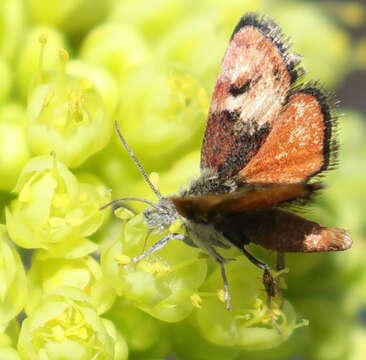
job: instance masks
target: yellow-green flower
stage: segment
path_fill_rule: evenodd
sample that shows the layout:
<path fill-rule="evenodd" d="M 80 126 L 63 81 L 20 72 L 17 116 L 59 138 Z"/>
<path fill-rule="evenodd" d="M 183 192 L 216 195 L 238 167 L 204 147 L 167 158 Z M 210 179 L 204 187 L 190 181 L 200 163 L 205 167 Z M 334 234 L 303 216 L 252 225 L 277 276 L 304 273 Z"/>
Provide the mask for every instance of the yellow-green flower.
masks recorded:
<path fill-rule="evenodd" d="M 28 273 L 28 280 L 29 296 L 25 308 L 26 314 L 31 314 L 38 306 L 41 297 L 55 289 L 66 286 L 70 286 L 79 289 L 89 296 L 91 302 L 99 315 L 108 310 L 114 301 L 115 294 L 103 277 L 99 263 L 90 256 L 74 259 L 66 259 L 42 258 L 42 253 L 37 253 L 33 256 L 32 265 Z"/>
<path fill-rule="evenodd" d="M 109 360 L 114 359 L 114 348 L 113 339 L 109 334 L 103 322 L 89 301 L 88 297 L 80 291 L 74 288 L 68 287 L 55 290 L 44 298 L 41 303 L 33 313 L 24 320 L 19 337 L 18 346 L 18 351 L 23 359 L 52 359 L 56 360 L 67 359 L 88 360 L 92 359 Z"/>
<path fill-rule="evenodd" d="M 197 310 L 197 321 L 203 337 L 212 343 L 223 346 L 236 346 L 246 350 L 261 350 L 275 347 L 287 339 L 298 325 L 294 308 L 289 302 L 283 299 L 276 298 L 271 300 L 271 308 L 269 309 L 266 296 L 261 279 L 261 271 L 252 265 L 246 258 L 239 257 L 236 261 L 228 263 L 226 266 L 233 311 L 229 312 L 225 307 L 221 287 L 221 273 L 218 267 L 213 272 L 200 289 L 202 300 L 201 308 Z M 279 328 L 282 334 L 273 326 L 270 311 Z"/>
<path fill-rule="evenodd" d="M 6 214 L 8 230 L 12 240 L 20 246 L 26 248 L 39 248 L 47 251 L 48 256 L 74 258 L 86 255 L 96 249 L 96 245 L 86 238 L 94 233 L 103 223 L 106 213 L 98 210 L 109 198 L 109 194 L 103 185 L 97 185 L 79 182 L 75 176 L 69 171 L 65 165 L 51 156 L 42 156 L 32 159 L 26 164 L 20 175 L 14 191 L 18 196 L 17 200 L 13 201 L 11 208 L 6 210 Z"/>
<path fill-rule="evenodd" d="M 106 68 L 89 63 L 80 59 L 71 60 L 68 64 L 67 69 L 68 74 L 82 78 L 87 79 L 93 84 L 100 94 L 102 98 L 107 112 L 112 119 L 116 114 L 117 108 L 119 101 L 119 97 L 120 87 L 118 83 L 111 73 Z"/>
<path fill-rule="evenodd" d="M 165 234 L 151 234 L 146 241 L 147 229 L 143 222 L 142 213 L 129 221 L 124 227 L 121 235 L 102 255 L 101 262 L 105 278 L 115 290 L 118 295 L 130 300 L 138 308 L 163 321 L 172 322 L 180 321 L 189 315 L 194 307 L 191 300 L 191 295 L 195 293 L 202 283 L 206 276 L 206 260 L 199 256 L 199 251 L 182 243 L 172 241 L 162 250 L 136 263 L 130 263 L 129 259 L 141 253 Z"/>
<path fill-rule="evenodd" d="M 59 54 L 62 68 L 59 73 L 44 80 L 41 68 L 39 78 L 35 82 L 35 87 L 30 93 L 27 110 L 27 134 L 30 147 L 33 152 L 38 155 L 55 152 L 57 157 L 70 167 L 77 167 L 89 157 L 100 150 L 108 144 L 111 135 L 112 125 L 105 108 L 101 96 L 89 79 L 81 77 L 66 75 L 65 68 L 70 56 L 65 49 L 60 49 Z M 43 35 L 40 40 L 44 48 L 46 39 Z"/>

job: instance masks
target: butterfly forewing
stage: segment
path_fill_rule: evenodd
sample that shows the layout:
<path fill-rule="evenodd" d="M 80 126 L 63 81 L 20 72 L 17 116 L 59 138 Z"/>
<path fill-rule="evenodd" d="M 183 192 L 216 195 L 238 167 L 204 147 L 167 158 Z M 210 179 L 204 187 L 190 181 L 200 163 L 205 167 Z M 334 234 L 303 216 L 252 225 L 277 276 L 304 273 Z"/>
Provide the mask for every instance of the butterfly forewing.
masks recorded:
<path fill-rule="evenodd" d="M 295 68 L 299 59 L 293 54 L 287 52 L 282 34 L 278 26 L 272 21 L 267 18 L 259 18 L 255 15 L 250 14 L 243 17 L 234 31 L 230 42 L 223 59 L 213 94 L 201 154 L 201 165 L 202 169 L 209 168 L 229 176 L 236 174 L 243 168 L 258 151 L 271 131 L 273 124 L 278 117 L 293 82 L 297 76 Z"/>
<path fill-rule="evenodd" d="M 278 185 L 256 186 L 249 186 L 242 188 L 236 192 L 220 194 L 211 194 L 203 196 L 175 197 L 170 198 L 173 202 L 178 212 L 186 218 L 195 220 L 201 216 L 207 219 L 213 218 L 217 215 L 221 215 L 229 213 L 244 212 L 255 212 L 267 209 L 282 203 L 292 201 L 301 198 L 305 199 L 315 191 L 322 188 L 321 184 L 316 183 L 312 184 L 294 184 Z"/>

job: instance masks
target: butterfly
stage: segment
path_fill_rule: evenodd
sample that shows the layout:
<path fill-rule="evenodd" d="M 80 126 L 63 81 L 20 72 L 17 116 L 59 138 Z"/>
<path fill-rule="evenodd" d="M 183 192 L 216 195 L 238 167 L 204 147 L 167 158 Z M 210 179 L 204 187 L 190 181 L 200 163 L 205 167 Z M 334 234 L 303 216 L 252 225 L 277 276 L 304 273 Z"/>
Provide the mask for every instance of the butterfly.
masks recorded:
<path fill-rule="evenodd" d="M 336 123 L 331 98 L 316 82 L 301 84 L 299 80 L 304 72 L 300 65 L 300 57 L 291 51 L 279 26 L 267 16 L 260 17 L 257 13 L 248 13 L 242 17 L 233 32 L 222 62 L 213 93 L 201 153 L 201 173 L 187 188 L 177 195 L 163 197 L 153 185 L 116 125 L 119 136 L 147 182 L 160 200 L 156 203 L 138 198 L 117 199 L 105 206 L 122 201 L 133 200 L 142 201 L 150 205 L 144 212 L 145 222 L 149 229 L 163 232 L 179 219 L 183 222 L 185 233 L 170 233 L 154 244 L 147 251 L 131 260 L 137 262 L 165 246 L 171 240 L 179 240 L 203 250 L 220 265 L 227 309 L 231 309 L 229 287 L 225 269 L 226 259 L 218 252 L 218 248 L 236 247 L 255 265 L 263 270 L 263 282 L 269 298 L 275 296 L 276 286 L 269 266 L 254 257 L 246 248 L 248 244 L 254 243 L 278 253 L 277 269 L 284 268 L 284 252 L 313 252 L 346 250 L 351 247 L 352 241 L 345 229 L 324 227 L 292 212 L 290 206 L 306 204 L 324 186 L 319 182 L 313 181 L 314 177 L 335 167 L 338 144 L 335 138 Z"/>

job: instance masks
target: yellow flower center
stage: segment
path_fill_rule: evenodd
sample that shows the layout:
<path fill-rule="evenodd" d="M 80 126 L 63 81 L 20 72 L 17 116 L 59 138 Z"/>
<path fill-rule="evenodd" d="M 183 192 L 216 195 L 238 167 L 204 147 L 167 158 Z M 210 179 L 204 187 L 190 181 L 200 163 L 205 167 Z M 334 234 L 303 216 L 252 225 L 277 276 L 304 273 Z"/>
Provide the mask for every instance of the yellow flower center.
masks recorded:
<path fill-rule="evenodd" d="M 195 293 L 191 295 L 190 298 L 193 305 L 195 307 L 199 309 L 203 308 L 202 307 L 202 303 L 203 301 L 201 297 L 198 293 Z"/>
<path fill-rule="evenodd" d="M 77 338 L 85 341 L 90 337 L 88 329 L 90 329 L 90 327 L 85 321 L 83 314 L 79 310 L 75 308 L 71 306 L 55 318 L 49 321 L 49 325 L 53 324 L 50 328 L 50 334 L 47 334 L 47 323 L 46 326 L 46 333 L 44 333 L 44 340 L 48 339 L 52 341 L 60 342 L 64 342 L 68 340 Z"/>

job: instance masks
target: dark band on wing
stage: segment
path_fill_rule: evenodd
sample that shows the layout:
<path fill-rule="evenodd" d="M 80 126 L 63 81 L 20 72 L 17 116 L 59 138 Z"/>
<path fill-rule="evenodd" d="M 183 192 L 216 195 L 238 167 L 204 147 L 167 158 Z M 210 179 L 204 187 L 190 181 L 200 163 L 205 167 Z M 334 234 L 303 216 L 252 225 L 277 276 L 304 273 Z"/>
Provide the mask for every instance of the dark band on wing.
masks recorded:
<path fill-rule="evenodd" d="M 265 140 L 270 131 L 270 125 L 266 123 L 262 127 L 258 127 L 257 123 L 254 121 L 254 130 L 251 134 L 249 131 L 242 131 L 238 136 L 234 138 L 235 145 L 232 149 L 227 155 L 226 161 L 220 164 L 218 168 L 218 172 L 225 174 L 230 176 L 236 174 L 239 168 L 243 168 L 248 162 L 258 151 Z M 243 123 L 247 125 L 249 123 Z"/>
<path fill-rule="evenodd" d="M 224 118 L 231 123 L 236 123 L 240 118 L 240 112 L 236 111 L 231 111 L 225 110 L 221 112 L 221 116 L 222 120 Z"/>
<path fill-rule="evenodd" d="M 290 47 L 288 39 L 285 37 L 280 27 L 274 20 L 267 16 L 260 16 L 256 13 L 247 13 L 242 17 L 232 33 L 231 38 L 232 40 L 235 35 L 238 32 L 244 27 L 248 26 L 252 26 L 258 28 L 264 36 L 272 42 L 278 49 L 283 59 L 286 64 L 287 69 L 290 74 L 291 78 L 291 84 L 295 83 L 304 73 L 304 69 L 298 66 L 300 63 L 300 57 L 296 54 L 290 53 L 289 50 Z"/>
<path fill-rule="evenodd" d="M 229 91 L 231 95 L 236 96 L 243 94 L 249 90 L 251 85 L 252 80 L 250 79 L 249 79 L 241 86 L 237 87 L 236 84 L 231 84 Z"/>
<path fill-rule="evenodd" d="M 253 88 L 259 81 L 262 77 L 262 75 L 258 75 L 252 79 L 248 79 L 242 84 L 241 85 L 240 80 L 230 85 L 229 92 L 229 93 L 235 97 L 243 94 Z"/>
<path fill-rule="evenodd" d="M 203 142 L 201 158 L 206 160 L 214 168 L 220 173 L 230 176 L 238 172 L 238 169 L 242 169 L 255 154 L 256 154 L 270 132 L 270 126 L 267 122 L 260 127 L 256 121 L 241 122 L 241 127 L 238 131 L 234 131 L 230 125 L 239 119 L 240 114 L 236 112 L 223 111 L 214 113 L 209 115 L 210 127 L 206 129 L 206 133 Z M 206 146 L 206 141 L 210 144 L 218 143 L 217 149 Z M 218 136 L 217 132 L 218 128 L 220 131 Z"/>

